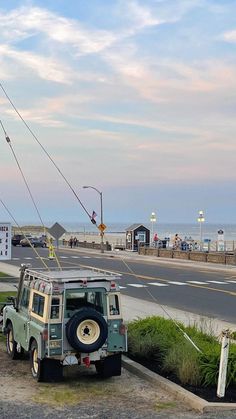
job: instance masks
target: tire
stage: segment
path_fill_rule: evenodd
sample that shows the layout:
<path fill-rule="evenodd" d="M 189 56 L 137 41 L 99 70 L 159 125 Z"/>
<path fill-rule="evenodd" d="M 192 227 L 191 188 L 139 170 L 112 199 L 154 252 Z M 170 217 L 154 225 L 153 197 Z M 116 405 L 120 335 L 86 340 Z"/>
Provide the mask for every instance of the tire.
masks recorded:
<path fill-rule="evenodd" d="M 38 345 L 36 341 L 37 340 L 33 340 L 30 347 L 30 365 L 31 373 L 34 379 L 38 381 L 38 382 L 43 381 L 43 362 L 38 357 Z"/>
<path fill-rule="evenodd" d="M 107 324 L 105 320 L 100 313 L 93 309 L 85 307 L 79 310 L 68 322 L 66 326 L 66 334 L 68 341 L 73 348 L 81 352 L 90 353 L 95 351 L 102 347 L 107 338 L 108 333 L 108 329 Z"/>
<path fill-rule="evenodd" d="M 95 362 L 95 365 L 98 375 L 103 378 L 108 378 L 114 376 L 120 376 L 121 374 L 121 354 L 117 354 L 106 357 L 102 360 L 98 361 Z"/>
<path fill-rule="evenodd" d="M 38 346 L 36 340 L 33 340 L 31 344 L 30 351 L 30 367 L 33 378 L 39 382 L 55 382 L 62 381 L 63 377 L 63 368 L 60 361 L 52 359 L 46 359 L 40 360 L 38 357 Z"/>
<path fill-rule="evenodd" d="M 6 338 L 6 348 L 7 352 L 11 359 L 16 360 L 16 359 L 20 359 L 22 354 L 22 351 L 20 352 L 17 351 L 17 343 L 14 339 L 14 333 L 12 323 L 9 323 L 7 327 Z"/>

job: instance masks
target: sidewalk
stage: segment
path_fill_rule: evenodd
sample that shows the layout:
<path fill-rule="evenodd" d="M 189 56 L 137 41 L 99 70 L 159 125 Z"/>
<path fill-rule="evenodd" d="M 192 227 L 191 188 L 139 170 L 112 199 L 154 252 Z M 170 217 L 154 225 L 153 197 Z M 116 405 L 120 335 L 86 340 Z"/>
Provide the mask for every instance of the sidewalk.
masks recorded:
<path fill-rule="evenodd" d="M 149 302 L 122 294 L 122 308 L 124 320 L 128 322 L 135 319 L 142 318 L 155 315 L 173 319 L 181 322 L 186 325 L 195 324 L 204 331 L 213 333 L 218 336 L 223 329 L 229 329 L 232 331 L 236 330 L 236 324 L 231 323 L 214 318 L 211 318 L 197 314 L 180 310 L 153 302 Z M 12 276 L 19 277 L 19 268 L 0 261 L 0 271 Z M 0 291 L 16 291 L 15 284 L 4 282 L 2 282 L 0 277 Z"/>

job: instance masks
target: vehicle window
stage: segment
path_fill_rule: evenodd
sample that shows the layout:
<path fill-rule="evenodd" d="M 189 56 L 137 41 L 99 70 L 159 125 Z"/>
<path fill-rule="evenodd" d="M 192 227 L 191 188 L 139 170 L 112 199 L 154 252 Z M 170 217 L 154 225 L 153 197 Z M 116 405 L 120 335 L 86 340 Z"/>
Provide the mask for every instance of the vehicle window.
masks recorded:
<path fill-rule="evenodd" d="M 97 311 L 104 315 L 106 314 L 105 299 L 105 290 L 91 290 L 85 291 L 83 290 L 81 291 L 74 290 L 72 291 L 67 292 L 66 301 L 66 313 L 65 313 L 69 318 L 70 316 L 70 311 L 77 310 L 84 307 L 89 307 L 93 308 Z"/>
<path fill-rule="evenodd" d="M 51 307 L 51 319 L 59 319 L 60 317 L 60 299 L 55 297 L 56 298 L 52 298 Z"/>
<path fill-rule="evenodd" d="M 27 308 L 29 303 L 30 289 L 28 288 L 24 288 L 23 291 L 20 304 L 22 306 L 20 307 L 25 307 Z"/>
<path fill-rule="evenodd" d="M 110 295 L 109 296 L 109 311 L 110 315 L 118 315 L 120 314 L 119 303 L 119 299 L 117 294 L 112 294 Z"/>
<path fill-rule="evenodd" d="M 32 312 L 42 317 L 43 317 L 44 307 L 45 301 L 45 297 L 40 295 L 36 293 L 33 294 Z"/>

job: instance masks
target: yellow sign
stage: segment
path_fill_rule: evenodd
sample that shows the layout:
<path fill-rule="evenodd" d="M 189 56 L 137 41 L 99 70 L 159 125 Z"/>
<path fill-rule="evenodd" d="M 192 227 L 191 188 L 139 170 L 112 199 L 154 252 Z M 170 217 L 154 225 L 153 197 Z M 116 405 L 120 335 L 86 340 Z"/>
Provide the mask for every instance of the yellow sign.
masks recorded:
<path fill-rule="evenodd" d="M 104 224 L 100 224 L 98 227 L 98 229 L 102 232 L 108 227 Z"/>

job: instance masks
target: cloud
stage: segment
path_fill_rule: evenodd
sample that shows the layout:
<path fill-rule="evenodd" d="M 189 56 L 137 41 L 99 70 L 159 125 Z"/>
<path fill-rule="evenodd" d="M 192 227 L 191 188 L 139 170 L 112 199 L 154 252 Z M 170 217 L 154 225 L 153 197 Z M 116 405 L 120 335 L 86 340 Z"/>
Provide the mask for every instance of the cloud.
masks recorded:
<path fill-rule="evenodd" d="M 222 37 L 226 42 L 236 43 L 236 30 L 231 30 L 233 31 L 228 31 L 223 34 Z"/>
<path fill-rule="evenodd" d="M 137 2 L 132 0 L 128 2 L 126 1 L 124 6 L 126 17 L 127 15 L 132 22 L 133 22 L 133 26 L 137 29 L 145 28 L 151 26 L 155 26 L 160 24 L 166 22 L 166 20 L 156 17 L 152 9 Z"/>
<path fill-rule="evenodd" d="M 0 27 L 4 31 L 5 39 L 12 42 L 16 43 L 28 37 L 33 37 L 35 34 L 40 33 L 44 34 L 50 39 L 63 44 L 71 46 L 82 53 L 92 53 L 99 52 L 113 43 L 116 38 L 116 36 L 109 31 L 89 29 L 89 30 L 84 29 L 78 20 L 70 19 L 60 16 L 45 9 L 36 7 L 22 7 L 18 9 L 15 9 L 8 14 L 0 14 Z"/>
<path fill-rule="evenodd" d="M 29 52 L 23 51 L 19 51 L 10 47 L 6 45 L 0 45 L 0 53 L 2 57 L 4 56 L 12 60 L 18 62 L 22 66 L 34 71 L 43 79 L 59 83 L 70 84 L 72 76 L 72 72 L 67 66 L 63 65 L 55 59 L 49 58 L 42 56 Z"/>

